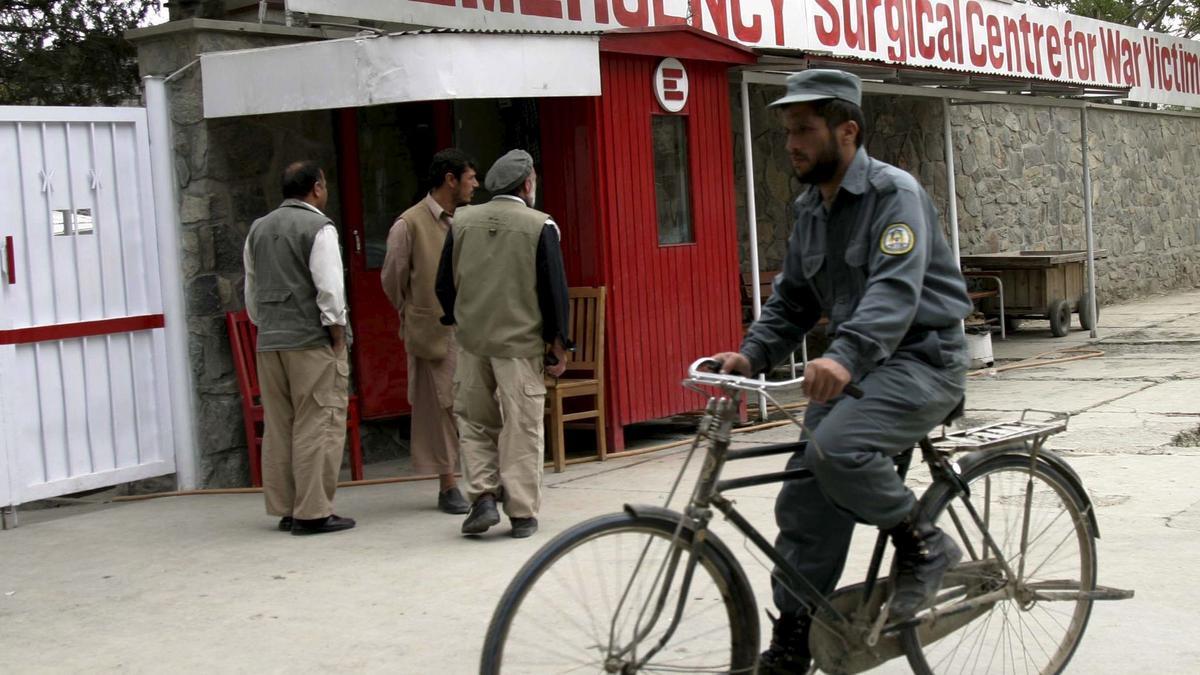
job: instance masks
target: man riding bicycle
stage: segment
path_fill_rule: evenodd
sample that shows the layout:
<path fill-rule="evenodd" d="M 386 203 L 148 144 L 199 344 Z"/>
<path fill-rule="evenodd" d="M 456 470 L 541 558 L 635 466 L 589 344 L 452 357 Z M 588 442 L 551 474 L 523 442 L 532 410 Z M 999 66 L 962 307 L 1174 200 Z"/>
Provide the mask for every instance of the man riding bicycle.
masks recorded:
<path fill-rule="evenodd" d="M 915 497 L 897 473 L 890 456 L 912 446 L 953 411 L 964 397 L 967 356 L 961 323 L 971 306 L 959 267 L 944 238 L 931 200 L 911 174 L 868 156 L 862 145 L 865 130 L 859 77 L 843 71 L 813 69 L 789 76 L 785 96 L 769 105 L 781 110 L 788 152 L 798 179 L 810 186 L 795 202 L 796 219 L 782 273 L 775 278 L 773 292 L 736 353 L 717 354 L 723 372 L 753 376 L 784 360 L 825 313 L 831 342 L 823 356 L 809 362 L 805 369 L 807 448 L 790 458 L 787 469 L 807 467 L 814 477 L 785 483 L 776 501 L 777 550 L 824 594 L 834 591 L 844 566 L 856 520 L 885 529 L 895 543 L 897 575 L 889 609 L 890 620 L 912 617 L 937 591 L 944 573 L 962 557 L 953 540 L 919 514 Z M 774 579 L 774 599 L 781 616 L 775 620 L 770 648 L 761 656 L 759 673 L 805 672 L 811 662 L 807 638 L 812 619 L 801 601 Z M 851 381 L 864 391 L 860 400 L 841 395 Z"/>

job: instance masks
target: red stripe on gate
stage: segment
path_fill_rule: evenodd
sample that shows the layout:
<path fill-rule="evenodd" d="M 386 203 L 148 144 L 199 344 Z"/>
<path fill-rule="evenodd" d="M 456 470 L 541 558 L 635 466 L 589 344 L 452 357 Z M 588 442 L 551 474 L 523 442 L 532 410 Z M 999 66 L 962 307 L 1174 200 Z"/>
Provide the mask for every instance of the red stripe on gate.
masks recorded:
<path fill-rule="evenodd" d="M 681 79 L 684 77 L 684 71 L 681 69 L 667 68 L 662 69 L 662 74 L 664 78 Z"/>
<path fill-rule="evenodd" d="M 164 315 L 159 314 L 137 316 L 23 328 L 0 331 L 0 344 L 23 344 L 131 332 L 161 328 L 165 325 Z"/>

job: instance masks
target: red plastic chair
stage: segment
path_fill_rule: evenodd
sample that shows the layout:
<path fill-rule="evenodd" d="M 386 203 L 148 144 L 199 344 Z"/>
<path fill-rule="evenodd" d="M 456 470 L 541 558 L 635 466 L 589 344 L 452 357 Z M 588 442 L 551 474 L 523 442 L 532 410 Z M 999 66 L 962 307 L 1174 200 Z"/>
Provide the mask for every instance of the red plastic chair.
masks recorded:
<path fill-rule="evenodd" d="M 263 408 L 261 402 L 261 391 L 258 380 L 256 358 L 256 347 L 257 329 L 249 319 L 246 310 L 226 313 L 226 321 L 241 394 L 252 486 L 258 487 L 262 486 L 261 455 L 263 427 Z M 350 436 L 350 466 L 352 479 L 358 481 L 363 479 L 363 467 L 358 399 L 355 395 L 349 395 L 347 414 L 347 426 Z"/>

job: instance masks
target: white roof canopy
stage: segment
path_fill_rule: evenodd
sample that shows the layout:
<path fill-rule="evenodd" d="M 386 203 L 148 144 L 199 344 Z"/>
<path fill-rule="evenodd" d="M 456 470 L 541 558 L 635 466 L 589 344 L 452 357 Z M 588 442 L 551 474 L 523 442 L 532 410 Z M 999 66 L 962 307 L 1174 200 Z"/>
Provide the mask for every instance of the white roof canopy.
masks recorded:
<path fill-rule="evenodd" d="M 601 95 L 598 36 L 590 35 L 419 32 L 359 37 L 265 48 L 204 54 L 201 58 L 205 118 L 211 118 L 337 108 L 415 101 L 458 99 L 583 96 Z"/>

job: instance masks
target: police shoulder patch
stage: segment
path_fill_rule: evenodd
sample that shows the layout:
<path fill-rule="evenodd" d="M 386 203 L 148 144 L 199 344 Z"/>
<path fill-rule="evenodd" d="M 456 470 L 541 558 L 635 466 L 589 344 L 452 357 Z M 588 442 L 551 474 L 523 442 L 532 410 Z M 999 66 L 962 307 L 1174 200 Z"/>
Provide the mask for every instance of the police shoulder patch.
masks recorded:
<path fill-rule="evenodd" d="M 915 246 L 915 235 L 912 229 L 906 223 L 892 223 L 885 228 L 880 241 L 880 249 L 882 253 L 890 255 L 903 255 L 909 253 Z"/>

